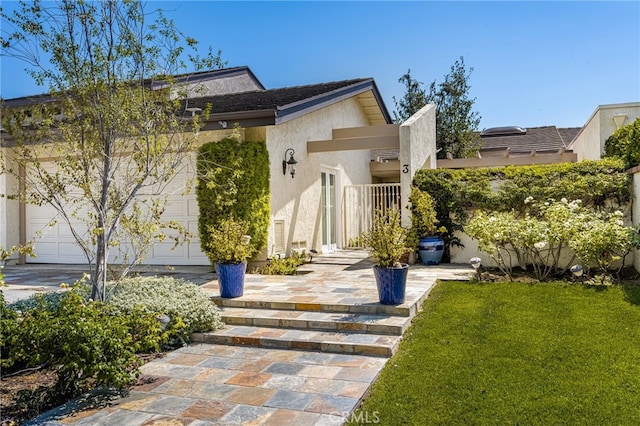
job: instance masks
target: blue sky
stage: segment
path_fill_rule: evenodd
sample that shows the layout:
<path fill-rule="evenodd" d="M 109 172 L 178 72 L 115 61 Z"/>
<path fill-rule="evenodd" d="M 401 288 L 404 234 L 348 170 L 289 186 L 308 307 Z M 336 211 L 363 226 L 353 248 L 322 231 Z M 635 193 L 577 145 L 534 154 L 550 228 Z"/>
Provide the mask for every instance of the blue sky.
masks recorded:
<path fill-rule="evenodd" d="M 397 81 L 409 68 L 413 77 L 427 86 L 433 80 L 440 82 L 461 55 L 468 70 L 472 67 L 470 96 L 476 99 L 474 109 L 482 117 L 480 128 L 511 125 L 530 127 L 549 125 L 564 127 L 581 127 L 598 105 L 640 101 L 640 1 L 535 2 L 479 1 L 468 2 L 396 1 L 313 2 L 299 1 L 276 2 L 156 1 L 147 1 L 147 10 L 162 7 L 184 33 L 199 40 L 203 52 L 210 46 L 221 51 L 229 66 L 248 65 L 267 89 L 373 76 L 390 113 L 396 108 L 392 97 L 401 98 L 405 88 Z M 46 90 L 36 86 L 24 73 L 24 64 L 2 57 L 0 94 L 5 98 L 41 93 Z"/>

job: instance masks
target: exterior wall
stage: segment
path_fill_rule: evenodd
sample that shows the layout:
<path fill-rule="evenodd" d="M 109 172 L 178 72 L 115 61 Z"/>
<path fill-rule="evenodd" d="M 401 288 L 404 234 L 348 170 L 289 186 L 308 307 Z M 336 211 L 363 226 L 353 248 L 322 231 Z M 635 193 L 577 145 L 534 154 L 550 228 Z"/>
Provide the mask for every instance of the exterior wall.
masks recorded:
<path fill-rule="evenodd" d="M 18 184 L 16 178 L 6 173 L 0 173 L 0 247 L 6 249 L 11 247 L 20 243 L 20 226 L 19 219 L 20 215 L 19 202 L 16 200 L 10 200 L 5 196 L 13 194 L 17 194 Z M 10 257 L 10 262 L 17 262 L 20 256 L 16 253 Z M 1 152 L 0 157 L 0 161 L 7 161 L 7 158 Z"/>
<path fill-rule="evenodd" d="M 402 124 L 399 129 L 400 153 L 399 157 L 400 161 L 400 177 L 402 200 L 408 200 L 411 192 L 411 186 L 415 172 L 420 169 L 424 168 L 431 169 L 436 168 L 436 112 L 435 105 L 428 104 Z M 408 228 L 411 224 L 411 211 L 405 206 L 402 210 L 402 225 Z"/>
<path fill-rule="evenodd" d="M 332 139 L 332 129 L 365 126 L 370 125 L 358 101 L 352 98 L 285 123 L 267 128 L 267 142 L 271 166 L 271 211 L 272 221 L 269 236 L 268 255 L 272 255 L 275 243 L 274 236 L 274 222 L 284 220 L 286 252 L 289 253 L 294 242 L 307 249 L 322 250 L 321 191 L 321 171 L 328 171 L 336 173 L 338 181 L 337 191 L 337 217 L 341 218 L 341 207 L 342 188 L 346 185 L 371 183 L 369 150 L 348 151 L 307 154 L 307 141 Z M 295 158 L 298 162 L 294 179 L 288 174 L 284 175 L 282 169 L 285 151 L 290 148 L 295 149 Z M 341 220 L 338 220 L 338 249 L 341 243 Z"/>
<path fill-rule="evenodd" d="M 623 119 L 621 126 L 628 125 L 640 117 L 640 102 L 631 103 L 604 105 L 598 106 L 577 136 L 569 148 L 573 150 L 578 156 L 578 161 L 587 160 L 596 160 L 602 158 L 606 139 L 618 128 L 614 118 Z"/>

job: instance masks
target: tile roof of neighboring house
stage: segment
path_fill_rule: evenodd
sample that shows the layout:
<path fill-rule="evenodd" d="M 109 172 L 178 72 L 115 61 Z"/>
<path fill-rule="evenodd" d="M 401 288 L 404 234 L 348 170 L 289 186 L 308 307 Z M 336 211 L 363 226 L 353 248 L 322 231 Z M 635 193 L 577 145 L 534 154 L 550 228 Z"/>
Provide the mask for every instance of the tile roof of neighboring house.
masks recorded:
<path fill-rule="evenodd" d="M 552 150 L 559 150 L 568 146 L 580 129 L 581 128 L 567 128 L 559 129 L 555 126 L 544 126 L 542 127 L 536 127 L 526 128 L 526 134 L 520 134 L 499 135 L 491 136 L 482 136 L 481 139 L 483 144 L 481 150 L 495 150 L 508 148 L 513 152 L 524 152 Z"/>
<path fill-rule="evenodd" d="M 568 147 L 573 140 L 582 129 L 582 127 L 573 127 L 569 128 L 558 128 L 558 130 L 566 146 Z"/>

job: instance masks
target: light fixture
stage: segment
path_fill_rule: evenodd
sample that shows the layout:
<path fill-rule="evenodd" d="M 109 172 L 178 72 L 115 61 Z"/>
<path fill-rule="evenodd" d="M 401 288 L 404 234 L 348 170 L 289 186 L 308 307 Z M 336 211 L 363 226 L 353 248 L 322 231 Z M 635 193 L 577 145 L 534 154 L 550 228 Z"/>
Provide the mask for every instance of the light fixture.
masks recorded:
<path fill-rule="evenodd" d="M 470 263 L 473 268 L 477 271 L 481 265 L 481 258 L 477 257 L 474 257 L 470 259 Z"/>
<path fill-rule="evenodd" d="M 190 112 L 192 117 L 195 117 L 195 115 L 200 113 L 201 111 L 202 113 L 202 109 L 198 107 L 189 107 L 185 109 L 187 110 L 185 111 Z"/>
<path fill-rule="evenodd" d="M 583 274 L 583 269 L 582 265 L 576 264 L 577 265 L 573 265 L 570 269 L 571 273 L 577 278 L 580 278 Z"/>
<path fill-rule="evenodd" d="M 161 315 L 156 317 L 157 321 L 160 323 L 162 331 L 163 330 L 165 330 L 168 325 L 170 321 L 170 317 L 168 315 L 164 314 Z"/>
<path fill-rule="evenodd" d="M 480 274 L 479 269 L 481 265 L 481 258 L 477 257 L 472 257 L 469 262 L 472 267 L 474 268 L 477 282 L 478 281 L 480 281 Z"/>
<path fill-rule="evenodd" d="M 286 175 L 288 171 L 293 179 L 296 172 L 296 166 L 297 162 L 294 157 L 295 149 L 290 148 L 285 151 L 284 159 L 282 163 L 283 169 L 283 174 Z M 287 161 L 287 154 L 290 153 L 289 159 Z"/>

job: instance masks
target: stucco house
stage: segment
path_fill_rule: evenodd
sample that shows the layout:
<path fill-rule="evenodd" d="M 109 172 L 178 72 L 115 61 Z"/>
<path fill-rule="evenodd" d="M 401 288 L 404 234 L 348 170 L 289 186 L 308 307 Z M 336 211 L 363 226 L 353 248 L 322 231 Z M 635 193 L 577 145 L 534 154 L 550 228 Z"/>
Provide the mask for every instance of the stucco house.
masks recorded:
<path fill-rule="evenodd" d="M 483 144 L 476 158 L 438 160 L 437 168 L 496 167 L 511 165 L 547 164 L 601 159 L 604 154 L 605 142 L 616 130 L 633 122 L 640 117 L 640 102 L 598 105 L 582 127 L 558 128 L 552 125 L 539 127 L 525 128 L 517 126 L 509 126 L 487 129 L 480 133 Z M 471 257 L 480 256 L 485 264 L 492 265 L 491 260 L 477 249 L 477 243 L 464 234 L 459 234 L 465 249 L 452 248 L 451 259 L 452 263 L 466 263 Z M 633 195 L 630 215 L 633 226 L 640 224 L 640 165 L 628 171 L 633 177 Z M 636 269 L 640 272 L 640 251 L 636 251 L 633 256 Z"/>
<path fill-rule="evenodd" d="M 398 199 L 406 200 L 413 173 L 421 167 L 435 167 L 435 109 L 431 104 L 402 125 L 394 124 L 373 79 L 364 78 L 267 90 L 248 67 L 236 67 L 175 77 L 190 89 L 185 104 L 185 113 L 198 114 L 207 104 L 213 107 L 199 134 L 199 143 L 220 140 L 230 135 L 234 126 L 239 126 L 244 140 L 262 140 L 266 142 L 270 160 L 271 212 L 268 246 L 262 256 L 270 256 L 278 253 L 287 254 L 293 249 L 312 249 L 323 252 L 339 249 L 346 245 L 343 233 L 343 195 L 346 187 L 385 181 L 396 182 L 399 188 Z M 37 258 L 15 259 L 30 263 L 57 263 L 78 264 L 86 262 L 68 230 L 60 221 L 53 227 L 48 226 L 57 213 L 49 206 L 23 205 L 0 196 L 0 246 L 6 247 L 34 239 Z M 169 205 L 162 219 L 179 221 L 197 235 L 198 206 L 194 194 L 184 195 L 183 190 L 187 181 L 194 176 L 194 164 L 187 164 L 167 189 Z M 172 249 L 172 244 L 156 244 L 144 263 L 164 265 L 205 265 L 209 262 L 200 249 L 199 239 L 195 238 L 190 243 Z M 25 107 L 55 100 L 46 94 L 38 96 L 3 100 L 2 108 Z M 374 162 L 375 150 L 399 149 L 398 157 L 394 162 Z M 0 194 L 10 193 L 15 184 L 8 175 L 0 177 Z M 293 176 L 283 169 L 283 160 L 288 160 L 293 153 L 298 169 Z M 3 149 L 10 149 L 10 136 L 2 132 Z M 409 220 L 405 210 L 403 221 Z"/>

